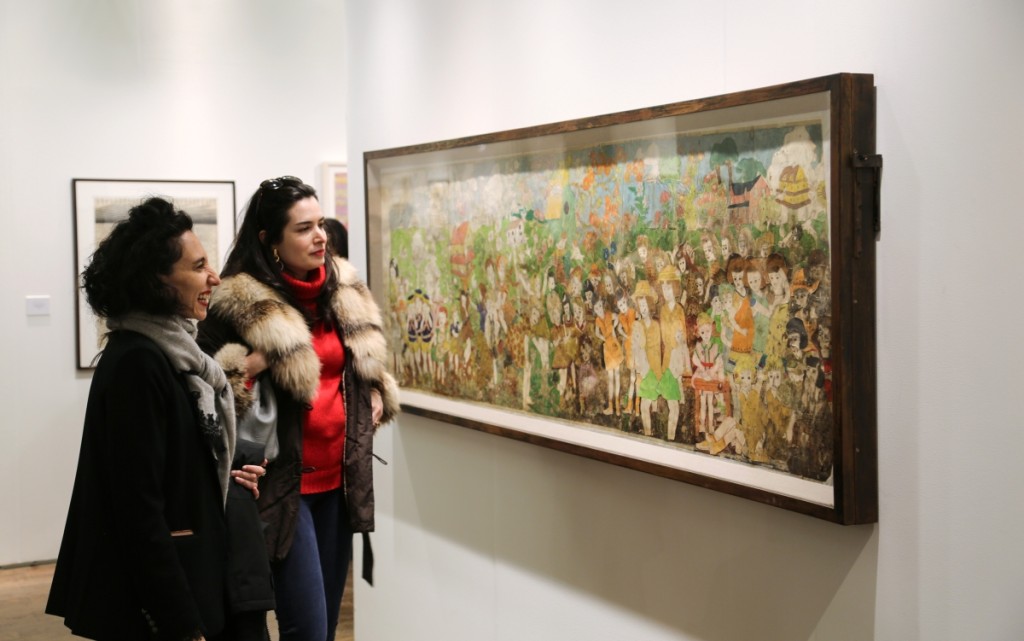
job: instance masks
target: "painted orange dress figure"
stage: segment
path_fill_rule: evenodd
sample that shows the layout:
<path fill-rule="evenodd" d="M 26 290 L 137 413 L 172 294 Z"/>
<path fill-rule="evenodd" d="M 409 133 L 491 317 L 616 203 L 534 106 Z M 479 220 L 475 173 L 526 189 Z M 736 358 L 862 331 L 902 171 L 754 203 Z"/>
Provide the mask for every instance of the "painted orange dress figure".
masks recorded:
<path fill-rule="evenodd" d="M 739 358 L 745 355 L 750 356 L 753 350 L 755 326 L 754 317 L 746 279 L 747 263 L 746 259 L 736 256 L 728 262 L 727 270 L 733 289 L 730 296 L 726 297 L 727 320 L 732 330 L 732 339 L 729 346 L 729 352 L 726 364 L 726 373 L 731 375 Z"/>
<path fill-rule="evenodd" d="M 604 367 L 607 379 L 608 397 L 608 406 L 602 411 L 606 415 L 621 415 L 621 366 L 624 360 L 623 348 L 616 334 L 616 320 L 613 314 L 605 308 L 605 297 L 598 297 L 594 303 L 595 326 L 597 338 L 603 342 L 603 353 Z"/>
<path fill-rule="evenodd" d="M 691 382 L 698 396 L 699 404 L 695 422 L 695 435 L 705 434 L 709 443 L 703 443 L 708 447 L 703 447 L 698 443 L 699 449 L 709 449 L 713 444 L 713 434 L 716 426 L 715 417 L 715 398 L 724 391 L 726 384 L 724 369 L 724 359 L 717 341 L 712 341 L 714 328 L 712 318 L 706 313 L 701 313 L 697 319 L 699 341 L 695 346 L 692 359 L 694 370 Z"/>

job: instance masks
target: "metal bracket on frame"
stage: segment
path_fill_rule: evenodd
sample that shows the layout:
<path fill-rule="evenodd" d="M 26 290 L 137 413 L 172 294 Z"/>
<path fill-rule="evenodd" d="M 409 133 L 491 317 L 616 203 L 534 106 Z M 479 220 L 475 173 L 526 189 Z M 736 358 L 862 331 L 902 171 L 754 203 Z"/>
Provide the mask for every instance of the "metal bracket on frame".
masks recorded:
<path fill-rule="evenodd" d="M 863 223 L 866 218 L 870 217 L 876 240 L 880 237 L 881 227 L 880 194 L 883 159 L 880 154 L 864 154 L 854 150 L 851 160 L 851 164 L 855 171 L 857 205 L 855 219 L 855 256 L 859 257 L 862 253 Z M 870 190 L 871 196 L 866 198 L 864 191 Z"/>

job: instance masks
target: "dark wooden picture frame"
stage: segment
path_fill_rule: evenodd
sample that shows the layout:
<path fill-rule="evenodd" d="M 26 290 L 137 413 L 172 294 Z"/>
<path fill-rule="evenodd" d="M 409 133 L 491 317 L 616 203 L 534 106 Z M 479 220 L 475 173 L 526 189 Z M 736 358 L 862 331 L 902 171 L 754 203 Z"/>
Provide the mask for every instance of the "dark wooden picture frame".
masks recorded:
<path fill-rule="evenodd" d="M 881 159 L 875 152 L 875 89 L 872 75 L 845 73 L 702 99 L 466 138 L 367 152 L 364 156 L 370 286 L 382 306 L 405 411 L 682 481 L 843 524 L 877 522 L 875 303 L 875 242 L 880 229 L 878 200 Z"/>
<path fill-rule="evenodd" d="M 77 368 L 83 370 L 92 369 L 105 341 L 106 326 L 90 309 L 80 288 L 80 278 L 98 244 L 106 237 L 113 225 L 128 215 L 128 210 L 150 196 L 160 196 L 172 202 L 191 216 L 194 223 L 194 231 L 203 243 L 212 264 L 219 272 L 235 234 L 235 182 L 229 181 L 195 180 L 103 179 L 72 179 L 72 197 L 75 237 L 76 324 Z"/>

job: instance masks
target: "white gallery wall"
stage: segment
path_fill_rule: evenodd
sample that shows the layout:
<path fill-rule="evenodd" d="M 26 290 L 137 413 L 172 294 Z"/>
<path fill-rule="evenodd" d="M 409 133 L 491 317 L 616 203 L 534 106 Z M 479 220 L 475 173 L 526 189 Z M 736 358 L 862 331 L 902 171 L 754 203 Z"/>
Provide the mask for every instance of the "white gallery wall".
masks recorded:
<path fill-rule="evenodd" d="M 874 73 L 878 91 L 878 150 L 884 154 L 882 239 L 878 247 L 880 524 L 842 527 L 691 486 L 430 420 L 405 415 L 378 436 L 378 451 L 391 465 L 377 467 L 376 587 L 356 582 L 356 637 L 382 641 L 629 640 L 939 640 L 1024 638 L 1019 586 L 1024 564 L 1019 534 L 1024 528 L 1024 416 L 1019 405 L 1024 350 L 1019 340 L 1022 221 L 1016 202 L 1022 159 L 1024 96 L 1016 68 L 1024 57 L 1024 6 L 1016 0 L 794 3 L 574 0 L 332 0 L 0 0 L 0 265 L 6 277 L 0 286 L 0 383 L 4 405 L 0 431 L 0 565 L 50 559 L 56 554 L 74 472 L 89 376 L 74 370 L 74 266 L 70 182 L 73 177 L 236 180 L 238 205 L 268 176 L 291 172 L 316 182 L 319 162 L 350 158 L 353 256 L 364 267 L 360 158 L 364 151 L 508 129 L 701 97 L 843 71 Z M 27 295 L 50 295 L 50 316 L 27 317 Z"/>
<path fill-rule="evenodd" d="M 708 96 L 845 71 L 873 73 L 878 89 L 878 149 L 884 155 L 882 235 L 878 250 L 880 524 L 846 528 L 652 476 L 427 419 L 405 416 L 377 440 L 389 467 L 378 467 L 377 583 L 357 585 L 355 637 L 380 641 L 631 640 L 1012 640 L 1024 638 L 1019 582 L 1024 574 L 1024 414 L 1020 407 L 1024 353 L 1021 342 L 1024 219 L 1016 202 L 1024 166 L 1024 94 L 1018 68 L 1024 59 L 1024 4 L 1014 0 L 813 2 L 554 0 L 366 0 L 349 2 L 349 159 L 366 151 L 467 136 Z M 363 211 L 361 192 L 349 200 L 354 211 Z M 362 183 L 361 167 L 353 163 L 352 183 Z"/>
<path fill-rule="evenodd" d="M 264 178 L 291 173 L 318 185 L 320 162 L 346 160 L 344 4 L 323 0 L 282 3 L 272 0 L 42 0 L 31 2 L 0 0 L 0 271 L 7 277 L 0 279 L 0 385 L 4 406 L 0 427 L 0 565 L 55 558 L 73 481 L 90 374 L 75 370 L 75 272 L 71 178 L 125 178 L 235 181 L 239 209 Z M 49 316 L 26 316 L 26 295 L 50 296 Z"/>

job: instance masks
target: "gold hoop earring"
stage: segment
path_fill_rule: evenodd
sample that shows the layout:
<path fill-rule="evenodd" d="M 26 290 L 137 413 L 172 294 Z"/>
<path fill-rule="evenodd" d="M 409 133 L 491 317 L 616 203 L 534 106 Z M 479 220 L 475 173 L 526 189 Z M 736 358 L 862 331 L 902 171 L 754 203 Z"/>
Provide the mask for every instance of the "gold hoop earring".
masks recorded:
<path fill-rule="evenodd" d="M 279 254 L 277 249 L 273 247 L 273 257 L 275 262 L 279 267 L 281 266 L 281 262 Z"/>

